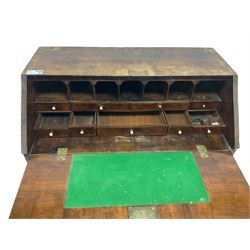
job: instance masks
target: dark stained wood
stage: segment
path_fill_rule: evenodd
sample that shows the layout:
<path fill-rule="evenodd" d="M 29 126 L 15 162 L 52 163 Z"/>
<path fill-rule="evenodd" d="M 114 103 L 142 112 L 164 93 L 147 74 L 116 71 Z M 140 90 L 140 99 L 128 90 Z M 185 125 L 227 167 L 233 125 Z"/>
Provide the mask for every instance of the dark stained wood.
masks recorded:
<path fill-rule="evenodd" d="M 65 161 L 60 161 L 56 160 L 56 155 L 32 155 L 29 161 L 26 169 L 9 218 L 128 218 L 128 210 L 127 206 L 121 207 L 94 208 L 80 209 L 64 209 L 64 203 L 71 160 L 71 155 L 68 155 Z M 195 156 L 211 201 L 210 203 L 181 204 L 157 205 L 157 218 L 250 218 L 250 208 L 249 187 L 245 180 L 232 155 L 227 151 L 208 151 L 209 158 L 201 158 L 198 152 L 194 152 Z M 127 145 L 130 143 L 120 139 L 120 144 L 129 151 Z M 132 146 L 129 150 L 132 151 Z"/>
<path fill-rule="evenodd" d="M 209 158 L 203 159 L 196 153 L 196 157 L 211 198 L 211 203 L 167 205 L 158 205 L 158 218 L 198 218 L 247 217 L 249 213 L 249 188 L 228 150 L 235 151 L 239 146 L 237 87 L 237 75 L 223 59 L 212 48 L 77 48 L 43 47 L 38 49 L 22 74 L 22 152 L 27 158 L 31 156 L 10 217 L 19 218 L 128 218 L 127 207 L 78 209 L 63 209 L 67 178 L 70 164 L 70 155 L 66 161 L 59 162 L 54 155 L 59 147 L 68 148 L 68 153 L 125 152 L 148 151 L 173 151 L 188 150 L 196 151 L 196 145 L 203 144 L 209 151 Z"/>
<path fill-rule="evenodd" d="M 170 204 L 168 205 L 158 205 L 157 208 L 158 218 L 171 219 L 184 219 L 189 218 L 189 215 L 187 209 L 187 205 L 185 204 Z"/>
<path fill-rule="evenodd" d="M 25 75 L 27 70 L 39 69 L 44 70 L 44 74 L 52 76 L 54 75 L 89 76 L 171 76 L 185 76 L 189 75 L 206 76 L 232 75 L 236 74 L 230 67 L 217 53 L 214 49 L 210 48 L 108 48 L 52 47 L 40 47 L 23 72 Z"/>
<path fill-rule="evenodd" d="M 128 208 L 124 206 L 125 207 L 111 207 L 93 208 L 89 208 L 83 209 L 79 208 L 75 209 L 65 209 L 64 212 L 64 218 L 66 218 L 73 219 L 71 218 L 80 219 L 84 219 L 82 218 L 89 219 L 108 219 L 106 218 L 113 219 L 118 219 L 116 218 L 123 219 L 127 219 L 128 217 Z"/>
<path fill-rule="evenodd" d="M 33 107 L 32 108 L 36 111 L 70 111 L 70 103 L 57 103 L 53 102 L 51 103 L 39 103 L 33 104 Z"/>
<path fill-rule="evenodd" d="M 239 146 L 238 137 L 237 85 L 237 76 L 227 63 L 212 48 L 79 48 L 41 47 L 37 51 L 23 72 L 22 77 L 22 152 L 28 155 L 31 151 L 35 136 L 33 129 L 38 111 L 70 111 L 131 111 L 183 110 L 194 109 L 217 109 L 221 114 L 226 126 L 222 131 L 227 139 L 230 146 L 234 151 Z M 41 74 L 30 73 L 37 70 Z M 120 136 L 124 135 L 122 128 Z M 150 131 L 144 135 L 152 134 Z M 68 133 L 69 137 L 73 133 Z"/>
<path fill-rule="evenodd" d="M 97 116 L 97 135 L 104 136 L 108 136 L 121 135 L 126 136 L 133 135 L 131 136 L 138 135 L 165 135 L 167 127 L 166 121 L 163 112 L 128 112 L 130 113 L 124 112 L 118 113 L 112 112 L 106 113 L 108 112 L 100 112 Z"/>
<path fill-rule="evenodd" d="M 78 137 L 62 138 L 37 138 L 33 146 L 33 153 L 38 154 L 45 153 L 49 154 L 56 153 L 58 147 L 68 147 L 69 152 L 112 152 L 149 151 L 165 151 L 192 150 L 196 150 L 196 144 L 202 144 L 206 146 L 208 150 L 228 150 L 228 145 L 222 134 L 206 134 L 202 135 L 189 133 L 185 134 L 185 127 L 182 127 L 183 134 L 179 135 L 177 130 L 175 134 L 169 134 L 166 136 L 120 136 L 86 137 L 82 138 Z"/>

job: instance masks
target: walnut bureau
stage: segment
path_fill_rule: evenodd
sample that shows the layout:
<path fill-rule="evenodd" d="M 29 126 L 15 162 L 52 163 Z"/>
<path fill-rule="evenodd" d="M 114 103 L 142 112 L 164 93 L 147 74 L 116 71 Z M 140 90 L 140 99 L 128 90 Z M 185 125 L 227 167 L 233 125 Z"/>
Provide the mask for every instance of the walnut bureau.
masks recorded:
<path fill-rule="evenodd" d="M 76 153 L 156 151 L 170 151 L 186 150 L 193 151 L 196 156 L 208 190 L 213 197 L 213 188 L 209 189 L 213 182 L 205 180 L 213 175 L 215 179 L 219 172 L 224 173 L 235 168 L 243 185 L 232 191 L 235 195 L 240 189 L 244 190 L 244 206 L 244 212 L 237 217 L 248 217 L 249 211 L 249 198 L 245 192 L 249 192 L 249 188 L 233 158 L 233 153 L 239 146 L 238 102 L 237 97 L 237 75 L 215 50 L 211 48 L 105 48 L 83 47 L 40 47 L 36 52 L 22 73 L 22 151 L 28 162 L 27 171 L 35 171 L 44 172 L 41 168 L 43 161 L 51 174 L 50 178 L 63 183 L 54 185 L 49 184 L 49 189 L 28 198 L 24 195 L 23 186 L 30 186 L 30 192 L 34 192 L 34 187 L 28 181 L 29 174 L 25 173 L 24 177 L 11 213 L 11 218 L 26 217 L 35 217 L 36 212 L 30 212 L 27 204 L 23 200 L 30 199 L 33 206 L 41 195 L 50 209 L 51 217 L 66 217 L 72 212 L 63 210 L 63 202 L 67 180 L 58 178 L 58 172 L 53 172 L 54 166 L 62 166 L 62 176 L 67 176 L 70 164 L 71 153 Z M 60 200 L 56 210 L 45 196 L 58 185 L 58 192 L 56 201 Z M 57 159 L 58 151 L 62 148 L 66 149 L 67 158 L 64 162 Z M 27 214 L 21 217 L 20 206 L 27 205 Z M 127 210 L 122 208 L 116 217 L 126 217 Z M 163 218 L 166 211 L 159 206 L 158 216 Z M 43 212 L 40 217 L 50 217 L 49 213 Z M 212 205 L 217 212 L 216 205 L 212 198 Z M 73 217 L 82 217 L 73 211 Z M 221 187 L 226 187 L 221 179 Z M 207 168 L 214 169 L 212 174 Z M 203 158 L 205 153 L 209 158 Z M 59 216 L 55 211 L 61 211 Z M 236 215 L 230 212 L 231 217 Z"/>

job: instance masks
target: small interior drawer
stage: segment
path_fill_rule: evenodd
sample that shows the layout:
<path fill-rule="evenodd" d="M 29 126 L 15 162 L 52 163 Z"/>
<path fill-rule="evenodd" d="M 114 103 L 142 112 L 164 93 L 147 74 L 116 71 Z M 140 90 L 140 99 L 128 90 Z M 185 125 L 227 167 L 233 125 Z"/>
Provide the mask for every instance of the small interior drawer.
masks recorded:
<path fill-rule="evenodd" d="M 98 105 L 96 103 L 92 102 L 93 103 L 89 102 L 76 102 L 72 101 L 70 102 L 71 110 L 74 111 L 94 111 L 98 110 Z"/>
<path fill-rule="evenodd" d="M 101 103 L 97 103 L 97 107 L 96 111 L 130 111 L 130 104 L 126 103 L 113 103 L 115 102 L 110 103 L 100 102 Z"/>
<path fill-rule="evenodd" d="M 189 109 L 190 102 L 184 102 L 172 101 L 168 101 L 168 102 L 164 104 L 164 109 L 167 110 L 185 110 Z"/>
<path fill-rule="evenodd" d="M 213 110 L 201 110 L 193 111 L 189 110 L 188 112 L 187 110 L 188 117 L 195 133 L 205 133 L 209 134 L 214 133 L 220 133 L 222 128 L 226 127 L 226 126 L 222 119 L 217 111 Z"/>
<path fill-rule="evenodd" d="M 69 118 L 70 117 L 69 113 L 59 112 L 61 113 L 49 112 L 47 113 L 39 113 L 36 121 L 34 126 L 34 130 L 37 136 L 40 137 L 63 137 L 68 136 L 68 132 Z"/>
<path fill-rule="evenodd" d="M 36 111 L 56 111 L 54 112 L 61 111 L 69 111 L 70 109 L 70 104 L 68 103 L 35 103 L 34 107 Z"/>
<path fill-rule="evenodd" d="M 198 110 L 207 109 L 215 109 L 215 110 L 220 108 L 222 104 L 221 102 L 191 102 L 190 107 L 190 109 Z"/>
<path fill-rule="evenodd" d="M 187 134 L 192 132 L 192 129 L 190 121 L 187 116 L 186 112 L 184 111 L 166 111 L 165 113 L 167 122 L 168 124 L 168 134 L 172 134 L 181 135 Z"/>
<path fill-rule="evenodd" d="M 69 131 L 71 136 L 95 136 L 96 134 L 96 113 L 94 112 L 72 112 L 70 116 L 70 120 Z"/>
<path fill-rule="evenodd" d="M 105 136 L 114 135 L 112 136 L 121 135 L 125 136 L 142 135 L 165 135 L 167 130 L 167 124 L 163 112 L 149 112 L 145 113 L 141 112 L 128 112 L 124 113 L 112 112 L 100 112 L 97 116 L 97 135 Z"/>
<path fill-rule="evenodd" d="M 155 103 L 156 102 L 152 103 L 132 103 L 131 106 L 131 110 L 134 111 L 160 111 L 164 109 L 164 104 L 160 103 Z"/>

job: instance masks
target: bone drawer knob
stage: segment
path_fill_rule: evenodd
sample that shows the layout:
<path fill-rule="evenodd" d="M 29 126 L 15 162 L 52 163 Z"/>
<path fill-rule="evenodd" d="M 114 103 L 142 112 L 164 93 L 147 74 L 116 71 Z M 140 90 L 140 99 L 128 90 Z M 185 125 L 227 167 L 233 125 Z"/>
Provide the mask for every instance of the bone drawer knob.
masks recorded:
<path fill-rule="evenodd" d="M 99 110 L 103 110 L 103 106 L 101 105 L 99 108 Z"/>
<path fill-rule="evenodd" d="M 162 107 L 161 103 L 160 105 L 159 103 L 158 108 L 161 109 Z"/>
<path fill-rule="evenodd" d="M 56 107 L 54 106 L 53 105 L 51 109 L 54 111 L 56 110 Z"/>
<path fill-rule="evenodd" d="M 53 137 L 54 133 L 53 135 L 53 132 L 50 132 L 49 135 L 51 137 Z"/>
<path fill-rule="evenodd" d="M 211 134 L 212 132 L 209 128 L 207 131 L 208 134 Z"/>
<path fill-rule="evenodd" d="M 207 106 L 204 104 L 201 106 L 204 108 Z"/>
<path fill-rule="evenodd" d="M 81 130 L 80 133 L 82 136 L 84 134 L 84 130 Z"/>
<path fill-rule="evenodd" d="M 181 135 L 182 133 L 182 131 L 180 130 L 178 130 L 178 134 Z"/>
<path fill-rule="evenodd" d="M 133 135 L 134 133 L 133 129 L 130 130 L 130 135 Z"/>

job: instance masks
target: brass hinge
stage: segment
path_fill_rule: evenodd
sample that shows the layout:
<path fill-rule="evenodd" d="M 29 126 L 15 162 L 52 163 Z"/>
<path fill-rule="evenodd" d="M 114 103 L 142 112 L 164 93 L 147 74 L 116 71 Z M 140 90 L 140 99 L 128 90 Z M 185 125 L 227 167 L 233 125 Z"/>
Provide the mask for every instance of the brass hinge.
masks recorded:
<path fill-rule="evenodd" d="M 206 146 L 204 145 L 196 145 L 197 150 L 202 158 L 208 158 L 209 157 L 207 151 Z"/>
<path fill-rule="evenodd" d="M 68 148 L 58 148 L 57 152 L 56 157 L 57 160 L 62 161 L 66 159 Z"/>

